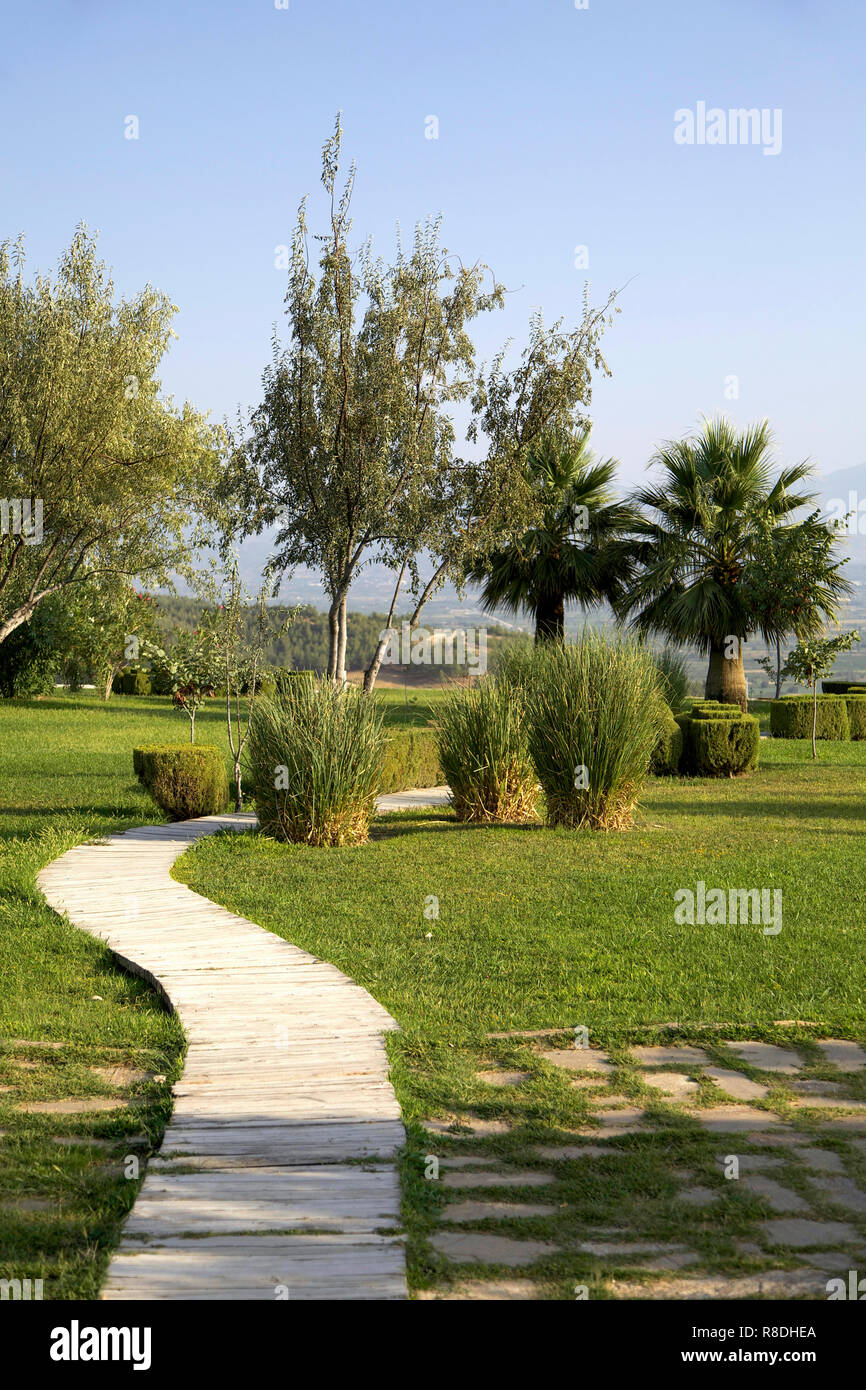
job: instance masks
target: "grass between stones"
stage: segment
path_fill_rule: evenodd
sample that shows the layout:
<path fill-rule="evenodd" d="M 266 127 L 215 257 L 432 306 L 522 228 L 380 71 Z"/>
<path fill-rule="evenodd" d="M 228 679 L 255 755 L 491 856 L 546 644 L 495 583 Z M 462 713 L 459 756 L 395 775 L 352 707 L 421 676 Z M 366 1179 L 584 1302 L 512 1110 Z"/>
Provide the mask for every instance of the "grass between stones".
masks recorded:
<path fill-rule="evenodd" d="M 865 1219 L 812 1182 L 799 1145 L 836 1155 L 852 1183 L 866 1180 L 858 1137 L 866 1123 L 856 1111 L 810 1109 L 793 1082 L 836 1082 L 839 1104 L 866 1100 L 866 1072 L 839 1073 L 813 1041 L 822 1036 L 862 1038 L 866 987 L 862 883 L 866 744 L 824 745 L 817 767 L 803 745 L 763 741 L 761 771 L 742 781 L 650 781 L 637 829 L 622 836 L 460 826 L 445 812 L 408 813 L 380 820 L 367 847 L 327 853 L 281 846 L 255 835 L 209 839 L 183 858 L 174 871 L 195 889 L 333 963 L 360 982 L 395 1015 L 403 1031 L 390 1040 L 394 1081 L 411 1136 L 403 1166 L 411 1277 L 416 1290 L 435 1291 L 508 1276 L 507 1246 L 488 1240 L 467 1263 L 470 1243 L 437 1236 L 474 1233 L 531 1242 L 513 1264 L 543 1297 L 570 1298 L 585 1284 L 591 1297 L 631 1296 L 691 1251 L 683 1278 L 790 1273 L 792 1297 L 820 1296 L 804 1278 L 805 1253 L 772 1237 L 779 1217 L 766 1193 L 725 1179 L 719 1160 L 730 1154 L 779 1158 L 772 1177 L 804 1198 L 809 1219 L 829 1221 L 826 1248 L 855 1267 L 866 1251 Z M 760 926 L 690 927 L 673 923 L 674 892 L 701 879 L 710 887 L 781 888 L 784 924 L 779 936 L 763 936 Z M 674 1096 L 645 1083 L 666 1069 L 643 1070 L 628 1046 L 661 1043 L 702 1048 L 715 1078 L 693 1060 L 667 1066 Z M 558 1046 L 573 1053 L 569 1029 L 582 1025 L 614 1065 L 612 1071 L 582 1075 L 549 1060 Z M 758 1039 L 795 1051 L 798 1074 L 763 1069 L 726 1046 Z M 454 1156 L 476 1157 L 504 1183 L 465 1183 L 474 1167 L 462 1168 L 459 1188 L 442 1181 Z M 472 1222 L 464 1209 L 449 1226 L 448 1207 L 456 1201 L 518 1205 Z M 751 1080 L 754 1090 L 739 1099 L 718 1082 Z M 588 1157 L 550 1158 L 552 1149 L 584 1145 Z M 528 1076 L 496 1086 L 483 1076 L 494 1071 Z M 554 1213 L 519 1215 L 520 1202 L 556 1208 Z M 559 1036 L 489 1037 L 515 1031 L 541 1035 L 552 1028 Z M 630 1244 L 657 1246 L 657 1252 L 622 1252 Z M 547 1177 L 520 1185 L 516 1172 Z"/>

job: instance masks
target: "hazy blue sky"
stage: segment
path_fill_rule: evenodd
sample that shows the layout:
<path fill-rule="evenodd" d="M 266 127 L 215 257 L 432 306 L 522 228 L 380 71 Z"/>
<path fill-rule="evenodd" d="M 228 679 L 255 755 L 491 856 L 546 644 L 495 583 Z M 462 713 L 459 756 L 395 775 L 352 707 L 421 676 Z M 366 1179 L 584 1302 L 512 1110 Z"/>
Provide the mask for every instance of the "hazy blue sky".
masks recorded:
<path fill-rule="evenodd" d="M 864 271 L 863 71 L 866 17 L 862 3 L 814 4 L 799 0 L 595 0 L 583 11 L 570 0 L 366 0 L 290 0 L 286 11 L 269 0 L 11 4 L 6 0 L 0 54 L 0 196 L 2 235 L 25 234 L 31 267 L 49 268 L 81 218 L 98 230 L 119 289 L 132 291 L 148 279 L 171 294 L 181 310 L 163 381 L 167 390 L 221 416 L 255 400 L 274 320 L 281 317 L 285 275 L 274 267 L 274 247 L 289 241 L 297 203 L 307 191 L 317 221 L 319 153 L 339 107 L 344 111 L 344 152 L 358 161 L 354 232 L 388 255 L 396 228 L 441 211 L 446 245 L 467 260 L 483 258 L 511 290 L 505 312 L 485 319 L 477 338 L 485 358 L 508 336 L 520 345 L 531 308 L 574 319 L 587 275 L 595 298 L 630 280 L 605 348 L 614 377 L 599 384 L 592 403 L 596 449 L 622 458 L 626 480 L 637 479 L 658 439 L 687 431 L 700 414 L 726 409 L 741 421 L 769 415 L 786 461 L 811 454 L 824 472 L 861 463 Z M 699 104 L 782 111 L 782 151 L 767 155 L 759 145 L 678 145 L 673 113 Z M 129 114 L 141 122 L 138 141 L 123 138 Z M 589 271 L 574 268 L 578 245 L 588 246 Z M 725 400 L 725 380 L 739 378 L 739 400 Z M 439 139 L 424 138 L 428 116 L 438 117 Z"/>

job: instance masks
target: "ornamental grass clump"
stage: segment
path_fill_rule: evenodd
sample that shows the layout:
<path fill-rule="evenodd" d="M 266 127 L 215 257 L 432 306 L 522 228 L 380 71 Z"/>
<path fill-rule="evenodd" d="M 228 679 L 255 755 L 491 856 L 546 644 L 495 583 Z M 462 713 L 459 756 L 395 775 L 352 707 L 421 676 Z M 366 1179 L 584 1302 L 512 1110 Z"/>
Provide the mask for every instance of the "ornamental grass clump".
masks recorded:
<path fill-rule="evenodd" d="M 548 825 L 609 830 L 626 829 L 633 824 L 634 813 L 653 755 L 669 719 L 657 664 L 650 651 L 629 641 L 612 642 L 589 631 L 574 645 L 551 643 L 537 647 L 525 689 L 527 744 L 545 796 Z"/>
<path fill-rule="evenodd" d="M 525 822 L 533 819 L 540 788 L 526 745 L 521 692 L 501 682 L 488 679 L 470 688 L 453 688 L 446 697 L 434 725 L 440 766 L 451 791 L 453 807 L 458 820 L 483 824 Z"/>
<path fill-rule="evenodd" d="M 261 830 L 279 840 L 321 846 L 356 845 L 367 841 L 370 821 L 381 782 L 386 740 L 376 702 L 350 686 L 342 689 L 323 679 L 319 684 L 311 674 L 292 681 L 277 699 L 260 698 L 254 706 L 248 742 L 248 765 L 252 794 Z"/>

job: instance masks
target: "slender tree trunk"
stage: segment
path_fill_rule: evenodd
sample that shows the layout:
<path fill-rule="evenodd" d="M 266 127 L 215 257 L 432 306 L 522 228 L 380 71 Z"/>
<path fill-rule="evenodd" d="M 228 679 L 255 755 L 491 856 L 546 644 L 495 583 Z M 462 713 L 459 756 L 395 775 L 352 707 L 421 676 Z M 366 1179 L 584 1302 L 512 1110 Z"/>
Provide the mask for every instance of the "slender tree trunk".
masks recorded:
<path fill-rule="evenodd" d="M 564 642 L 564 600 L 561 594 L 546 596 L 537 603 L 535 613 L 535 645 L 548 641 L 555 641 Z"/>
<path fill-rule="evenodd" d="M 737 640 L 737 654 L 731 658 L 726 655 L 726 643 L 712 640 L 705 689 L 705 699 L 739 705 L 744 712 L 747 710 L 747 697 L 742 652 L 742 642 Z"/>
<path fill-rule="evenodd" d="M 813 761 L 817 758 L 816 740 L 817 718 L 817 702 L 818 692 L 816 679 L 814 683 L 813 709 L 812 732 L 811 744 Z"/>
<path fill-rule="evenodd" d="M 338 597 L 333 599 L 328 611 L 329 635 L 328 677 L 331 681 L 335 681 L 337 676 L 338 662 L 338 654 L 340 634 L 340 605 Z"/>
<path fill-rule="evenodd" d="M 109 666 L 107 670 L 103 695 L 103 702 L 108 702 L 112 693 L 113 680 L 117 669 L 113 666 Z"/>
<path fill-rule="evenodd" d="M 194 745 L 195 717 L 196 711 L 193 709 L 190 714 L 190 743 Z"/>
<path fill-rule="evenodd" d="M 347 595 L 345 591 L 341 596 L 339 611 L 339 629 L 337 675 L 337 680 L 342 688 L 347 684 L 346 665 L 347 628 Z"/>
<path fill-rule="evenodd" d="M 776 683 L 775 698 L 778 700 L 781 696 L 782 680 L 781 667 L 782 669 L 781 648 L 781 641 L 780 636 L 776 635 Z"/>
<path fill-rule="evenodd" d="M 380 637 L 372 659 L 364 675 L 363 688 L 365 693 L 372 693 L 382 662 L 385 650 L 390 639 L 388 635 L 392 624 L 398 597 L 404 578 L 406 568 L 408 561 L 404 561 L 393 593 L 386 624 L 385 637 Z"/>

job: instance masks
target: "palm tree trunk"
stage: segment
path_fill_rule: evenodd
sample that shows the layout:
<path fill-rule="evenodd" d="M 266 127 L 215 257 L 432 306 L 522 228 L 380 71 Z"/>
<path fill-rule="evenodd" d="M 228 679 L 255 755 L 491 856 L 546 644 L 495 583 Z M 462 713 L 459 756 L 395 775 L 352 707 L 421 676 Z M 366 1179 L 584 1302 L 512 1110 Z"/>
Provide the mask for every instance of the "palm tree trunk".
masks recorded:
<path fill-rule="evenodd" d="M 747 711 L 747 696 L 742 654 L 742 641 L 737 641 L 737 654 L 731 658 L 726 655 L 726 643 L 712 640 L 705 689 L 705 699 L 739 705 L 743 711 Z"/>
<path fill-rule="evenodd" d="M 546 641 L 555 641 L 564 642 L 564 600 L 561 594 L 547 595 L 539 599 L 536 605 L 535 614 L 535 643 L 539 644 Z"/>

